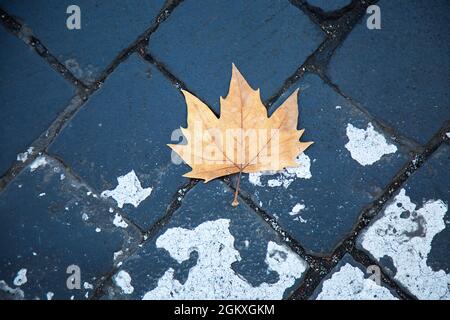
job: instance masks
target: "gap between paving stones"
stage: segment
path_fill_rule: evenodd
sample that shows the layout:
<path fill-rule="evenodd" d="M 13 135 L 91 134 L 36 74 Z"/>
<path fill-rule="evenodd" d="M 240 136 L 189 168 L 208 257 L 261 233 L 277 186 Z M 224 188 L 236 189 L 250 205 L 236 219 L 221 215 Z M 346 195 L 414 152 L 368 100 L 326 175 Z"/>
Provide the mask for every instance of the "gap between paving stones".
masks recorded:
<path fill-rule="evenodd" d="M 361 111 L 388 135 L 394 138 L 397 143 L 409 149 L 418 153 L 423 151 L 423 147 L 413 140 L 408 137 L 401 135 L 397 130 L 381 120 L 375 117 L 360 104 L 352 98 L 344 93 L 338 86 L 331 82 L 326 73 L 331 57 L 335 51 L 346 38 L 360 20 L 365 16 L 367 7 L 378 2 L 378 0 L 366 1 L 353 1 L 348 8 L 344 8 L 335 12 L 330 15 L 322 15 L 308 4 L 301 0 L 289 0 L 292 4 L 300 9 L 307 14 L 315 17 L 313 20 L 320 25 L 322 29 L 326 32 L 327 36 L 322 43 L 288 79 L 287 78 L 282 86 L 273 96 L 269 98 L 266 105 L 269 107 L 278 100 L 281 95 L 307 72 L 316 74 L 335 91 L 347 100 L 355 108 Z"/>
<path fill-rule="evenodd" d="M 27 28 L 24 30 L 22 24 L 0 8 L 0 22 L 7 30 L 26 43 L 56 71 L 75 86 L 77 92 L 68 105 L 58 116 L 52 123 L 37 139 L 33 141 L 29 147 L 33 147 L 34 151 L 25 162 L 20 162 L 16 161 L 0 179 L 0 192 L 2 192 L 11 181 L 28 165 L 38 156 L 42 153 L 46 152 L 51 143 L 53 142 L 64 127 L 84 105 L 92 94 L 101 88 L 102 85 L 114 70 L 133 53 L 140 52 L 146 47 L 150 34 L 156 31 L 160 23 L 165 21 L 176 7 L 176 6 L 184 0 L 167 0 L 165 4 L 156 18 L 153 24 L 129 46 L 120 53 L 102 73 L 98 79 L 88 86 L 78 79 L 60 62 L 49 51 L 37 38 L 32 35 L 32 31 Z"/>
<path fill-rule="evenodd" d="M 398 130 L 388 124 L 384 121 L 374 116 L 357 101 L 356 101 L 351 97 L 347 95 L 335 84 L 331 81 L 325 73 L 321 72 L 317 73 L 325 83 L 329 85 L 334 91 L 346 99 L 355 108 L 359 110 L 363 113 L 373 122 L 386 134 L 392 137 L 395 142 L 407 148 L 408 149 L 417 153 L 423 152 L 425 148 L 421 145 L 412 139 L 399 133 Z"/>
<path fill-rule="evenodd" d="M 304 13 L 316 24 L 329 36 L 334 37 L 336 34 L 340 21 L 349 17 L 352 19 L 357 18 L 361 13 L 364 14 L 367 7 L 378 2 L 378 0 L 353 0 L 349 5 L 335 11 L 329 12 L 325 12 L 320 9 L 310 5 L 307 1 L 303 0 L 288 0 L 291 4 L 299 9 Z"/>
<path fill-rule="evenodd" d="M 131 256 L 141 247 L 148 241 L 151 241 L 164 226 L 169 222 L 176 210 L 180 208 L 186 194 L 196 186 L 199 180 L 195 179 L 190 179 L 189 181 L 175 192 L 166 210 L 166 213 L 145 232 L 142 233 L 143 237 L 137 248 L 131 251 L 121 259 L 124 260 Z M 104 280 L 94 289 L 94 292 L 90 299 L 95 300 L 101 298 L 105 294 L 104 289 L 107 285 L 112 284 L 112 278 L 117 271 L 118 271 L 118 267 L 114 266 L 112 270 L 105 275 L 101 276 Z"/>
<path fill-rule="evenodd" d="M 31 48 L 49 64 L 53 69 L 59 73 L 68 81 L 73 85 L 74 85 L 79 93 L 87 91 L 88 87 L 74 76 L 67 68 L 65 65 L 58 61 L 54 55 L 50 53 L 48 49 L 33 34 L 31 29 L 23 25 L 5 11 L 0 8 L 0 21 L 6 29 L 28 45 Z"/>
<path fill-rule="evenodd" d="M 63 167 L 66 172 L 70 174 L 73 179 L 77 181 L 81 185 L 85 187 L 85 188 L 99 199 L 102 199 L 102 202 L 107 206 L 109 205 L 108 201 L 103 200 L 99 193 L 95 190 L 88 184 L 79 176 L 60 158 L 54 155 L 50 155 L 46 153 L 43 153 L 42 156 L 45 156 L 59 163 Z M 139 225 L 135 223 L 131 220 L 122 212 L 120 208 L 115 207 L 114 212 L 119 214 L 125 222 L 135 228 L 139 231 L 141 236 L 141 241 L 145 236 L 145 232 Z"/>

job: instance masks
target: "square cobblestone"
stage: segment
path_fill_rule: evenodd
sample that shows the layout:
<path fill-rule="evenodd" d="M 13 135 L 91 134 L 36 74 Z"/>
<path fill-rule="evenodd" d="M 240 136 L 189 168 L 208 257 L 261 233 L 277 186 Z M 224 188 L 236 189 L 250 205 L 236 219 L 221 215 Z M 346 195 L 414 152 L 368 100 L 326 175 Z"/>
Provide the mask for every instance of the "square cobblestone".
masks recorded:
<path fill-rule="evenodd" d="M 402 134 L 424 145 L 450 117 L 450 73 L 448 72 L 450 48 L 450 36 L 446 12 L 450 11 L 450 3 L 445 0 L 434 1 L 431 7 L 429 1 L 422 0 L 406 1 L 388 1 L 382 0 L 377 3 L 381 11 L 381 30 L 369 30 L 366 26 L 367 15 L 363 18 L 332 57 L 329 68 L 329 74 L 333 82 L 338 85 L 343 92 L 356 99 L 370 112 L 395 128 Z"/>
<path fill-rule="evenodd" d="M 26 152 L 31 143 L 43 133 L 57 116 L 69 103 L 71 98 L 75 93 L 73 88 L 44 61 L 23 42 L 0 27 L 0 43 L 2 48 L 9 48 L 1 51 L 0 56 L 2 62 L 0 66 L 0 102 L 2 115 L 0 119 L 0 176 L 4 174 L 17 158 L 18 153 Z"/>
<path fill-rule="evenodd" d="M 227 1 L 210 0 L 206 1 L 188 1 L 181 3 L 171 15 L 150 38 L 149 50 L 157 59 L 165 64 L 172 73 L 187 84 L 192 91 L 218 113 L 219 96 L 226 96 L 231 75 L 231 64 L 235 63 L 247 80 L 259 87 L 263 99 L 270 98 L 283 84 L 284 80 L 294 73 L 311 53 L 317 48 L 324 38 L 322 31 L 304 14 L 286 0 L 262 0 L 257 3 L 239 0 Z"/>
<path fill-rule="evenodd" d="M 50 152 L 64 159 L 69 166 L 100 194 L 104 191 L 110 194 L 111 206 L 122 206 L 128 217 L 145 229 L 154 224 L 165 212 L 167 207 L 179 188 L 188 181 L 181 175 L 187 171 L 186 165 L 174 165 L 171 160 L 171 149 L 165 144 L 170 143 L 172 131 L 186 124 L 186 109 L 182 95 L 158 70 L 134 54 L 117 69 L 105 83 L 100 91 L 93 96 L 68 125 L 50 148 Z M 139 192 L 135 187 L 136 183 L 151 193 Z M 125 180 L 119 185 L 118 178 Z M 124 199 L 123 192 L 128 194 Z"/>
<path fill-rule="evenodd" d="M 115 0 L 79 0 L 75 2 L 67 0 L 35 0 L 31 1 L 23 0 L 0 0 L 0 6 L 10 14 L 15 16 L 29 28 L 36 37 L 64 64 L 68 67 L 77 78 L 88 83 L 96 79 L 107 67 L 122 50 L 126 48 L 150 27 L 164 4 L 164 0 L 129 0 L 125 1 Z M 66 21 L 71 15 L 65 12 L 70 5 L 76 5 L 80 8 L 81 28 L 69 30 L 66 25 Z"/>

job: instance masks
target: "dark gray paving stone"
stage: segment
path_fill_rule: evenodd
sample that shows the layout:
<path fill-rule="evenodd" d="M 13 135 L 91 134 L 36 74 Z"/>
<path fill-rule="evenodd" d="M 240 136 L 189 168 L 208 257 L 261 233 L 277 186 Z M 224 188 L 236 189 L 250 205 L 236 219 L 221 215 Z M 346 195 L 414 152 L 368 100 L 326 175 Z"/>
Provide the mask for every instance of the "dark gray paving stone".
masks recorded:
<path fill-rule="evenodd" d="M 114 265 L 114 253 L 121 250 L 124 254 L 130 249 L 136 248 L 141 235 L 131 224 L 125 228 L 117 227 L 113 222 L 115 214 L 108 211 L 109 207 L 104 205 L 89 189 L 79 183 L 57 162 L 50 158 L 41 156 L 27 168 L 4 190 L 0 196 L 0 298 L 5 299 L 13 298 L 5 291 L 5 286 L 22 291 L 25 299 L 47 299 L 47 294 L 54 299 L 84 299 L 92 295 L 94 286 L 98 284 L 102 277 L 112 270 Z M 81 289 L 68 290 L 66 280 L 70 275 L 65 272 L 70 265 L 78 265 L 81 272 Z M 21 277 L 19 273 L 25 273 L 27 282 Z"/>
<path fill-rule="evenodd" d="M 352 230 L 362 209 L 373 201 L 382 191 L 408 159 L 407 152 L 398 145 L 395 153 L 384 154 L 377 152 L 378 141 L 371 137 L 369 127 L 370 120 L 329 87 L 317 76 L 308 74 L 285 94 L 279 100 L 272 108 L 271 113 L 298 87 L 302 91 L 299 96 L 299 128 L 306 128 L 302 141 L 314 141 L 313 145 L 301 156 L 300 167 L 297 172 L 292 171 L 267 175 L 250 174 L 244 177 L 241 185 L 244 193 L 268 213 L 277 219 L 279 224 L 303 245 L 307 250 L 317 253 L 329 253 Z M 371 165 L 362 165 L 353 158 L 346 146 L 349 141 L 346 131 L 350 125 L 360 129 L 361 138 L 368 140 L 356 142 L 361 148 L 361 155 L 383 156 Z M 390 137 L 384 137 L 380 134 L 377 138 L 382 139 L 393 148 L 394 143 Z M 375 132 L 382 132 L 373 123 Z"/>
<path fill-rule="evenodd" d="M 161 299 L 278 299 L 289 294 L 298 283 L 307 266 L 305 262 L 282 243 L 277 234 L 243 202 L 237 207 L 230 206 L 234 194 L 222 183 L 216 180 L 205 184 L 199 184 L 186 194 L 182 205 L 174 214 L 169 223 L 132 256 L 126 260 L 113 278 L 112 286 L 107 290 L 109 297 L 117 299 Z"/>
<path fill-rule="evenodd" d="M 0 27 L 0 44 L 3 49 L 0 53 L 1 62 L 0 67 L 0 108 L 2 116 L 0 118 L 0 176 L 6 172 L 16 159 L 18 154 L 24 152 L 36 138 L 48 128 L 51 123 L 68 104 L 74 92 L 73 88 L 44 61 L 20 40 Z"/>
<path fill-rule="evenodd" d="M 75 76 L 84 81 L 91 82 L 105 69 L 122 50 L 126 48 L 153 23 L 164 2 L 163 0 L 154 0 L 150 1 L 140 0 L 121 1 L 117 0 L 79 0 L 75 2 L 66 0 L 37 0 L 33 1 L 19 0 L 12 1 L 6 0 L 0 0 L 0 6 L 10 14 L 16 16 L 29 27 L 35 36 L 63 63 L 72 71 Z M 66 25 L 66 21 L 69 16 L 66 11 L 70 5 L 76 5 L 80 7 L 81 13 L 81 30 L 69 30 Z"/>
<path fill-rule="evenodd" d="M 410 177 L 380 215 L 364 232 L 358 240 L 360 246 L 374 256 L 399 284 L 403 286 L 419 299 L 450 299 L 450 255 L 450 216 L 448 208 L 450 200 L 450 146 L 443 144 L 421 168 Z"/>
<path fill-rule="evenodd" d="M 171 142 L 171 134 L 173 130 L 186 125 L 186 107 L 181 93 L 155 68 L 134 54 L 127 61 L 123 62 L 107 80 L 99 92 L 94 95 L 67 126 L 50 148 L 50 152 L 60 157 L 79 175 L 98 192 L 115 189 L 118 184 L 117 178 L 134 171 L 143 188 L 153 188 L 149 197 L 141 197 L 142 202 L 136 207 L 131 204 L 124 204 L 123 208 L 128 217 L 144 228 L 148 228 L 162 216 L 177 191 L 187 180 L 181 175 L 189 171 L 187 166 L 171 164 L 171 149 L 165 145 Z M 133 183 L 129 181 L 129 188 L 122 196 L 129 198 L 134 198 Z M 110 197 L 112 206 L 120 204 Z"/>
<path fill-rule="evenodd" d="M 327 0 L 307 0 L 308 4 L 319 8 L 326 12 L 336 11 L 337 10 L 343 8 L 351 3 L 351 0 L 331 0 L 333 1 Z"/>
<path fill-rule="evenodd" d="M 231 65 L 233 61 L 252 86 L 261 88 L 261 96 L 266 99 L 275 93 L 282 85 L 285 80 L 297 70 L 305 60 L 319 45 L 325 36 L 318 27 L 314 25 L 308 17 L 287 1 L 262 0 L 257 2 L 237 0 L 229 1 L 210 0 L 206 1 L 188 1 L 181 3 L 171 15 L 150 38 L 149 50 L 159 60 L 163 62 L 172 73 L 187 84 L 190 89 L 218 112 L 219 96 L 226 96 L 231 75 Z"/>
<path fill-rule="evenodd" d="M 448 19 L 446 14 L 450 9 L 450 3 L 444 0 L 434 1 L 432 6 L 425 0 L 405 1 L 386 1 L 382 0 L 377 3 L 381 7 L 382 30 L 369 30 L 366 26 L 366 20 L 362 19 L 337 51 L 331 60 L 329 68 L 329 74 L 332 80 L 336 84 L 347 94 L 356 99 L 373 114 L 393 126 L 402 134 L 424 144 L 435 134 L 445 120 L 450 119 L 450 93 L 448 89 L 450 82 L 449 64 L 450 46 L 450 35 L 448 31 Z"/>
<path fill-rule="evenodd" d="M 381 281 L 379 266 L 371 266 L 367 268 L 353 259 L 350 254 L 346 254 L 333 269 L 328 276 L 324 278 L 320 285 L 316 289 L 310 299 L 317 300 L 389 300 L 398 299 L 398 295 L 394 291 Z"/>

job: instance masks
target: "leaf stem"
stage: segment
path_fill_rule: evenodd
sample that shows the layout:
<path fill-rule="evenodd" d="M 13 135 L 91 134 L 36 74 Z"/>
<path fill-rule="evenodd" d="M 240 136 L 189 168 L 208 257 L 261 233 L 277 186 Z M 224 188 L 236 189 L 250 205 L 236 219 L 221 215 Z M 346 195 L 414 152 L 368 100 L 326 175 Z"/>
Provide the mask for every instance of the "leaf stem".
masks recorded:
<path fill-rule="evenodd" d="M 239 205 L 238 199 L 238 195 L 240 186 L 240 182 L 242 173 L 242 166 L 239 172 L 238 179 L 236 185 L 234 196 L 233 203 L 232 201 L 232 206 L 236 207 L 237 206 Z"/>

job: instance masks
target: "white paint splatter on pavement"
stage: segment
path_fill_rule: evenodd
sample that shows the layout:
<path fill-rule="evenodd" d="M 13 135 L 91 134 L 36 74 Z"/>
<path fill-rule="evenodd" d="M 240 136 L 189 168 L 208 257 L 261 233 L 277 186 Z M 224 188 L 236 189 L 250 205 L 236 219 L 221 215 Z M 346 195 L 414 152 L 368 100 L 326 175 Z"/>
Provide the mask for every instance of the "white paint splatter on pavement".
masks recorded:
<path fill-rule="evenodd" d="M 134 292 L 134 288 L 131 284 L 131 278 L 128 272 L 121 270 L 114 277 L 114 283 L 121 289 L 124 294 L 131 294 Z"/>
<path fill-rule="evenodd" d="M 301 203 L 297 203 L 292 209 L 290 213 L 289 211 L 289 215 L 296 217 L 293 219 L 302 223 L 307 223 L 307 219 L 306 221 L 301 215 L 300 217 L 301 211 L 302 211 L 306 209 L 306 207 L 305 205 Z"/>
<path fill-rule="evenodd" d="M 23 268 L 18 271 L 16 276 L 13 281 L 13 284 L 16 286 L 20 286 L 26 283 L 27 282 L 27 278 L 26 273 L 27 275 L 27 269 Z"/>
<path fill-rule="evenodd" d="M 297 203 L 292 209 L 290 213 L 289 214 L 293 216 L 298 215 L 300 212 L 301 211 L 305 209 L 307 207 L 303 204 L 299 203 Z"/>
<path fill-rule="evenodd" d="M 116 213 L 114 218 L 113 223 L 116 227 L 127 228 L 128 226 L 128 225 L 122 217 L 122 216 L 117 213 Z"/>
<path fill-rule="evenodd" d="M 94 288 L 95 287 L 91 284 L 87 282 L 84 282 L 83 285 L 84 289 L 89 290 L 93 290 Z"/>
<path fill-rule="evenodd" d="M 121 250 L 118 251 L 113 253 L 113 260 L 116 261 L 119 257 L 123 255 L 123 251 Z"/>
<path fill-rule="evenodd" d="M 27 149 L 28 150 L 22 153 L 19 153 L 17 156 L 17 161 L 23 162 L 27 161 L 28 157 L 33 154 L 34 147 L 31 147 Z"/>
<path fill-rule="evenodd" d="M 18 299 L 23 299 L 24 297 L 24 291 L 19 288 L 13 288 L 8 285 L 4 280 L 0 280 L 0 291 L 1 291 L 13 296 Z"/>
<path fill-rule="evenodd" d="M 190 269 L 186 282 L 182 284 L 174 278 L 175 269 L 169 268 L 158 281 L 158 286 L 144 295 L 143 299 L 282 299 L 285 290 L 293 285 L 306 269 L 306 263 L 288 248 L 269 241 L 267 248 L 267 252 L 265 261 L 269 270 L 274 271 L 279 275 L 278 281 L 272 284 L 263 283 L 255 288 L 241 276 L 237 274 L 231 267 L 233 263 L 241 259 L 239 252 L 234 248 L 234 239 L 229 230 L 230 219 L 221 219 L 214 221 L 206 221 L 192 230 L 177 227 L 169 229 L 157 239 L 156 244 L 157 248 L 163 248 L 168 251 L 170 255 L 180 263 L 189 259 L 191 252 L 196 251 L 198 255 L 197 264 Z"/>
<path fill-rule="evenodd" d="M 250 173 L 248 176 L 249 181 L 252 185 L 263 187 L 264 185 L 261 180 L 261 177 L 265 175 L 276 175 L 276 177 L 267 181 L 267 186 L 272 187 L 277 187 L 282 186 L 287 189 L 293 181 L 297 178 L 306 179 L 310 179 L 312 176 L 310 169 L 311 165 L 311 160 L 306 154 L 302 153 L 296 158 L 296 162 L 298 165 L 298 167 L 289 168 L 279 171 L 273 171 Z"/>
<path fill-rule="evenodd" d="M 31 163 L 30 168 L 30 172 L 32 172 L 39 168 L 40 167 L 46 166 L 48 163 L 45 157 L 46 156 L 39 156 Z"/>
<path fill-rule="evenodd" d="M 150 195 L 153 189 L 151 187 L 143 188 L 138 178 L 133 170 L 127 174 L 123 176 L 119 176 L 117 179 L 118 183 L 117 187 L 113 190 L 106 190 L 101 193 L 101 196 L 105 198 L 111 197 L 116 201 L 119 208 L 122 208 L 124 204 L 131 204 L 135 207 L 139 207 L 137 206 Z"/>
<path fill-rule="evenodd" d="M 365 278 L 362 270 L 348 263 L 343 266 L 337 272 L 333 274 L 331 278 L 324 281 L 320 294 L 317 296 L 317 300 L 397 300 L 387 288 L 377 285 L 373 280 Z"/>
<path fill-rule="evenodd" d="M 349 140 L 345 147 L 350 153 L 352 158 L 363 166 L 370 165 L 381 159 L 383 155 L 394 153 L 397 151 L 397 147 L 392 144 L 388 144 L 384 136 L 381 134 L 375 131 L 373 126 L 370 122 L 366 130 L 357 128 L 350 124 L 347 124 L 346 133 Z"/>
<path fill-rule="evenodd" d="M 363 234 L 361 244 L 367 250 L 378 260 L 386 256 L 391 258 L 396 269 L 395 278 L 400 283 L 419 299 L 450 299 L 450 275 L 443 270 L 435 271 L 427 264 L 427 257 L 431 250 L 431 244 L 435 236 L 445 229 L 444 217 L 448 209 L 447 205 L 441 200 L 428 200 L 419 210 L 406 194 L 405 189 L 401 189 L 399 193 L 387 207 L 380 219 L 375 221 Z"/>

